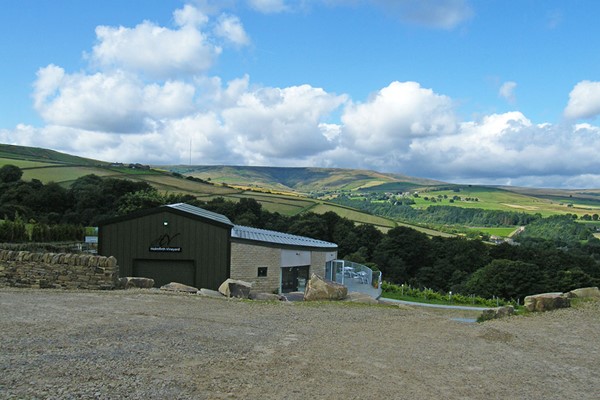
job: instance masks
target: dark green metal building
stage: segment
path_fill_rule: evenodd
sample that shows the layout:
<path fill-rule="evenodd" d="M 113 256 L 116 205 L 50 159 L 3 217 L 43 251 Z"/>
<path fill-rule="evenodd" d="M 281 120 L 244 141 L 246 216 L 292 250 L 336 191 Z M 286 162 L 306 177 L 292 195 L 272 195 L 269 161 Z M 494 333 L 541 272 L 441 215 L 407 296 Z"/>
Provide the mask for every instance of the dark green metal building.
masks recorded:
<path fill-rule="evenodd" d="M 99 225 L 98 251 L 100 255 L 116 257 L 120 270 L 120 276 L 140 276 L 153 278 L 158 287 L 170 282 L 177 282 L 200 288 L 208 288 L 216 290 L 223 281 L 230 277 L 231 249 L 231 230 L 233 225 L 229 219 L 222 215 L 210 212 L 187 204 L 180 203 L 160 207 L 103 221 Z"/>

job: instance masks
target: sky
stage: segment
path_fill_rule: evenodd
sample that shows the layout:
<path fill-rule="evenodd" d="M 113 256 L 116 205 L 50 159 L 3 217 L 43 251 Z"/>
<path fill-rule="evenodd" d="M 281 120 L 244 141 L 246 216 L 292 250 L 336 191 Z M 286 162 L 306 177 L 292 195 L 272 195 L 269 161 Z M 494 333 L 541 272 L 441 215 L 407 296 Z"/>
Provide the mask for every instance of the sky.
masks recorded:
<path fill-rule="evenodd" d="M 564 188 L 600 188 L 600 23 L 600 2 L 593 0 L 289 0 L 108 0 L 93 2 L 79 0 L 1 0 L 0 5 L 0 143 L 47 148 L 104 161 L 151 164 L 237 165 L 358 168 L 461 183 Z"/>

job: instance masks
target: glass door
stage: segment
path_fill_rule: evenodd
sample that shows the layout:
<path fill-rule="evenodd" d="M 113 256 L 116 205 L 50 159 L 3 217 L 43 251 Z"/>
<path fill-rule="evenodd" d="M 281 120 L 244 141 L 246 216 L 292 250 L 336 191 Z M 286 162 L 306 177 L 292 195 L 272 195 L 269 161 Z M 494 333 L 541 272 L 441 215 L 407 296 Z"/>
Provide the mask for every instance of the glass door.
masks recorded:
<path fill-rule="evenodd" d="M 304 292 L 309 276 L 309 266 L 300 266 L 296 267 L 283 267 L 282 270 L 281 293 L 287 293 L 300 291 Z"/>

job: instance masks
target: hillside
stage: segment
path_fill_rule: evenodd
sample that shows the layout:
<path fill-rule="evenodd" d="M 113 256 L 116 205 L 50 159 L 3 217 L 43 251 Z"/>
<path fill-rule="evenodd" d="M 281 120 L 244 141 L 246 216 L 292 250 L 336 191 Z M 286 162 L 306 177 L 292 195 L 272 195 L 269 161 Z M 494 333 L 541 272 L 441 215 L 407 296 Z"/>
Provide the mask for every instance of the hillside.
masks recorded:
<path fill-rule="evenodd" d="M 397 174 L 387 174 L 374 171 L 332 168 L 286 167 L 231 166 L 162 166 L 167 170 L 212 181 L 240 187 L 258 188 L 277 191 L 307 193 L 324 191 L 347 190 L 396 190 L 400 187 L 407 186 L 425 186 L 442 184 L 442 182 L 421 178 L 410 177 Z"/>
<path fill-rule="evenodd" d="M 213 184 L 191 179 L 172 173 L 165 167 L 150 168 L 146 166 L 118 164 L 82 158 L 50 150 L 0 144 L 0 167 L 7 164 L 17 165 L 23 172 L 23 179 L 28 181 L 36 179 L 44 183 L 54 182 L 66 187 L 80 177 L 91 174 L 100 176 L 146 182 L 164 193 L 177 193 L 188 194 L 207 201 L 220 196 L 231 201 L 237 201 L 242 198 L 254 198 L 268 211 L 290 216 L 309 211 L 317 213 L 334 212 L 358 223 L 372 224 L 386 230 L 396 226 L 395 222 L 387 218 L 380 217 L 320 200 L 301 197 L 293 191 L 277 191 L 277 193 L 270 193 L 263 190 L 248 190 L 253 188 L 233 187 L 216 182 Z"/>
<path fill-rule="evenodd" d="M 32 163 L 32 165 L 43 164 L 57 164 L 74 165 L 97 166 L 107 165 L 107 162 L 90 159 L 71 155 L 47 149 L 40 148 L 0 144 L 0 158 L 12 160 L 18 163 Z M 2 162 L 4 165 L 6 162 Z"/>
<path fill-rule="evenodd" d="M 297 168 L 241 166 L 150 166 L 118 164 L 83 158 L 45 149 L 0 144 L 0 165 L 13 164 L 22 168 L 24 180 L 37 179 L 45 183 L 53 181 L 67 187 L 79 177 L 89 174 L 147 182 L 162 192 L 189 194 L 206 201 L 219 196 L 234 201 L 247 197 L 256 199 L 266 210 L 287 215 L 294 215 L 308 211 L 323 213 L 331 211 L 359 223 L 369 223 L 387 230 L 401 223 L 390 218 L 381 216 L 369 209 L 348 204 L 335 204 L 330 201 L 343 192 L 345 196 L 375 203 L 388 202 L 393 203 L 407 196 L 414 202 L 412 207 L 421 209 L 438 205 L 489 210 L 514 211 L 548 216 L 567 213 L 576 215 L 581 219 L 600 213 L 600 190 L 573 190 L 461 185 L 396 174 L 381 173 L 376 171 L 330 168 Z M 599 221 L 584 221 L 597 225 Z M 435 235 L 435 230 L 426 232 Z"/>

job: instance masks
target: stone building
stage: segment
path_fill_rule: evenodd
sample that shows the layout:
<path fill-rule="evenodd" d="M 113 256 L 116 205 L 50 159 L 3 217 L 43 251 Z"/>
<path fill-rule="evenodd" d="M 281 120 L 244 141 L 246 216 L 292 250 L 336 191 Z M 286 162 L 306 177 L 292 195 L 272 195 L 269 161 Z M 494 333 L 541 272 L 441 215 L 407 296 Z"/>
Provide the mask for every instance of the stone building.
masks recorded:
<path fill-rule="evenodd" d="M 316 273 L 324 278 L 326 270 L 326 264 L 337 258 L 337 245 L 332 243 L 309 238 L 272 231 L 241 226 L 234 226 L 232 230 L 231 269 L 231 277 L 253 283 L 253 288 L 260 291 L 285 293 L 295 291 L 303 291 L 311 273 Z"/>
<path fill-rule="evenodd" d="M 117 257 L 120 276 L 142 276 L 153 278 L 158 286 L 173 281 L 197 287 L 216 289 L 227 278 L 244 280 L 252 283 L 255 290 L 281 293 L 303 290 L 310 273 L 325 274 L 326 263 L 334 260 L 337 256 L 337 244 L 278 232 L 234 225 L 226 216 L 181 203 L 159 207 L 104 221 L 99 224 L 99 236 L 98 251 L 100 255 Z"/>

